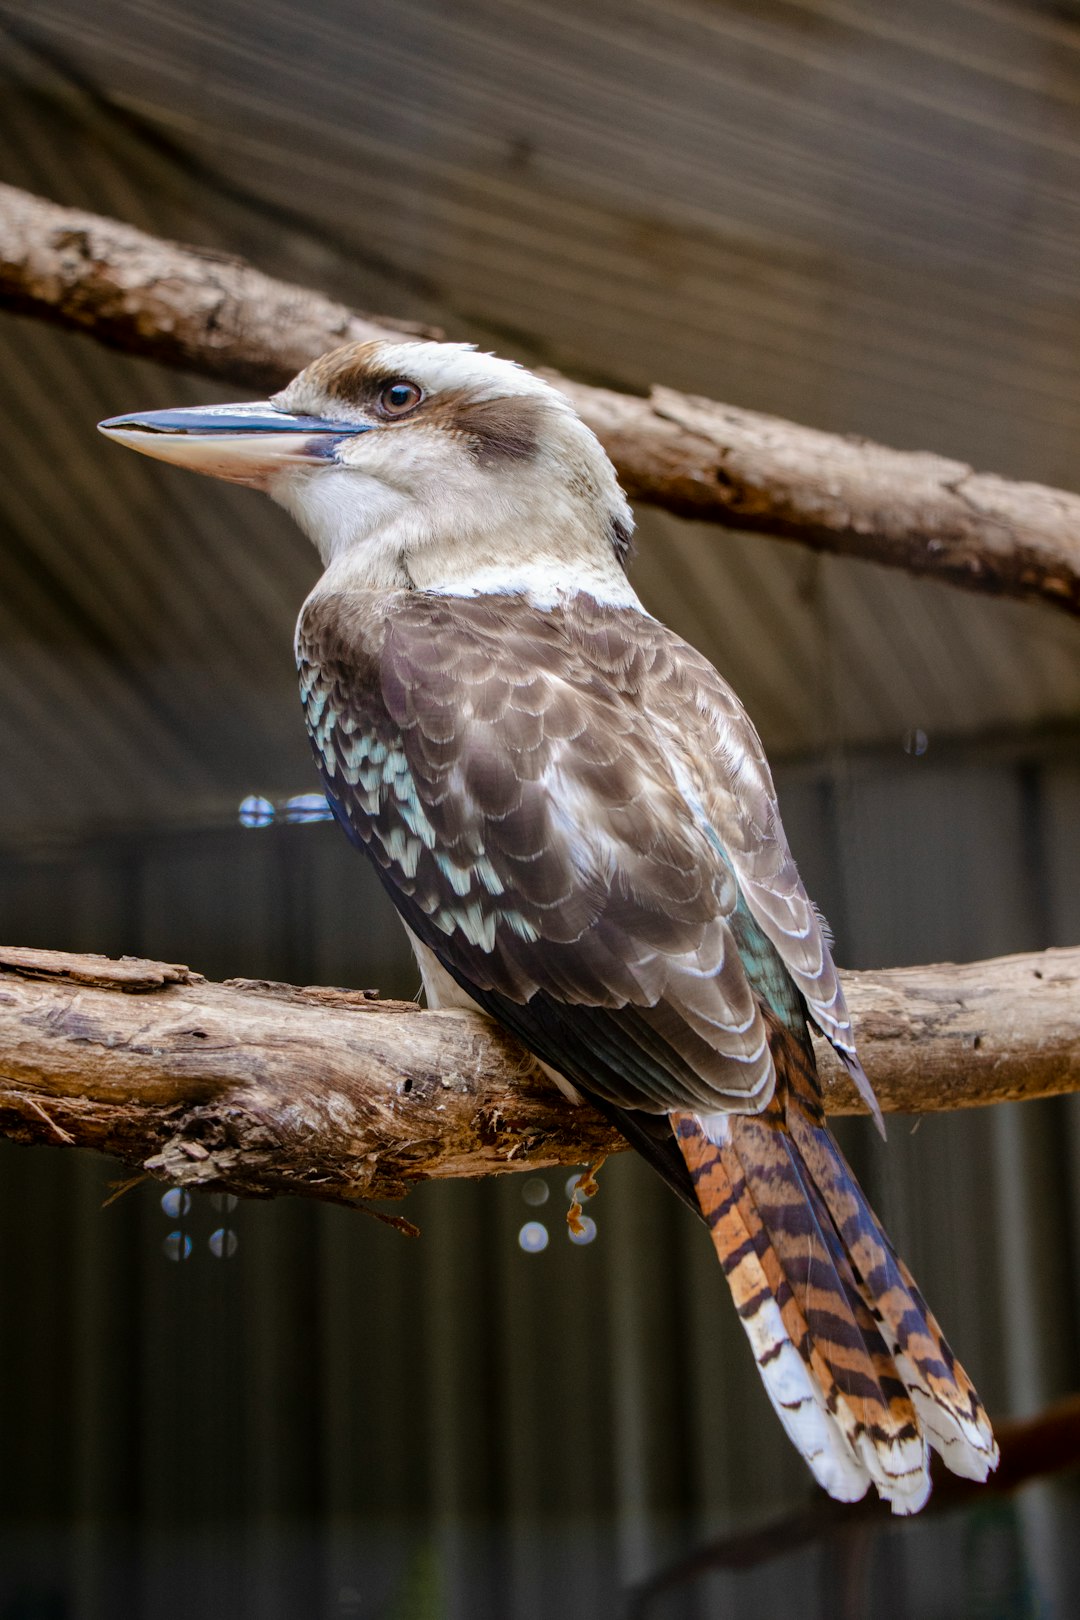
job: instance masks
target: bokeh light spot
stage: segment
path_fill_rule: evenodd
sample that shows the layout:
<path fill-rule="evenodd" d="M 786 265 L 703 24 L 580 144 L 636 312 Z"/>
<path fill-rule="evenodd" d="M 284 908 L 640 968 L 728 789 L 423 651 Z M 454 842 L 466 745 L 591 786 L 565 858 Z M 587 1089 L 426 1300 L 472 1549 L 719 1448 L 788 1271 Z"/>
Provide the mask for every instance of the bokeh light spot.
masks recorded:
<path fill-rule="evenodd" d="M 262 828 L 271 824 L 275 817 L 275 810 L 271 801 L 259 795 L 249 795 L 241 801 L 238 812 L 240 824 L 247 828 Z"/>
<path fill-rule="evenodd" d="M 518 1235 L 518 1244 L 525 1253 L 534 1254 L 542 1252 L 549 1246 L 549 1234 L 547 1228 L 541 1222 L 531 1221 L 524 1224 L 521 1228 Z"/>
<path fill-rule="evenodd" d="M 160 1202 L 163 1213 L 171 1220 L 175 1220 L 188 1214 L 191 1208 L 191 1195 L 186 1189 L 174 1187 L 167 1190 L 162 1196 Z"/>
<path fill-rule="evenodd" d="M 283 808 L 283 818 L 287 823 L 302 824 L 332 820 L 334 815 L 323 793 L 308 793 L 293 796 L 288 799 Z"/>

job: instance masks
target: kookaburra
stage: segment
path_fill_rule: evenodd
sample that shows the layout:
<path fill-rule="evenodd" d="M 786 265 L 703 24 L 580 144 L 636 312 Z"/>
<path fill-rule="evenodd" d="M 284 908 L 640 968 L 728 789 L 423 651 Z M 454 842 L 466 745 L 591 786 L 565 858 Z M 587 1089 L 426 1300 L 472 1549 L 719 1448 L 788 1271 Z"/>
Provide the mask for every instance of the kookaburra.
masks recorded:
<path fill-rule="evenodd" d="M 301 610 L 295 646 L 306 722 L 328 800 L 349 838 L 367 854 L 411 935 L 431 1005 L 478 1007 L 516 1035 L 565 1089 L 602 1110 L 707 1223 L 770 1399 L 789 1436 L 829 1494 L 855 1501 L 872 1482 L 897 1513 L 917 1512 L 929 1495 L 929 1447 L 957 1474 L 984 1479 L 998 1453 L 979 1400 L 826 1128 L 808 1023 L 829 1039 L 871 1102 L 826 934 L 788 850 L 762 745 L 736 696 L 705 658 L 646 612 L 625 574 L 633 518 L 605 451 L 556 388 L 515 364 L 459 344 L 384 341 L 347 346 L 316 360 L 269 402 L 152 412 L 103 422 L 107 435 L 151 456 L 267 491 L 310 535 L 326 569 Z"/>

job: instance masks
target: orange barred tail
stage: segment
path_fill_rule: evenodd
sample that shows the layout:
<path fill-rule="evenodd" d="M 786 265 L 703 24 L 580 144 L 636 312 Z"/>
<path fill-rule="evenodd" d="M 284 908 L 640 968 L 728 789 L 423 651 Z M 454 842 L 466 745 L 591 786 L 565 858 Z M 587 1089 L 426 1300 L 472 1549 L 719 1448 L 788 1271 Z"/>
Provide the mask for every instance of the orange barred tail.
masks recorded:
<path fill-rule="evenodd" d="M 978 1396 L 872 1211 L 819 1111 L 812 1054 L 787 1037 L 773 1042 L 779 1078 L 773 1103 L 762 1116 L 710 1116 L 707 1132 L 694 1114 L 672 1115 L 672 1124 L 770 1399 L 790 1438 L 828 1494 L 846 1502 L 861 1499 L 871 1481 L 896 1514 L 915 1513 L 930 1495 L 929 1446 L 958 1474 L 982 1481 L 997 1464 L 998 1450 Z"/>

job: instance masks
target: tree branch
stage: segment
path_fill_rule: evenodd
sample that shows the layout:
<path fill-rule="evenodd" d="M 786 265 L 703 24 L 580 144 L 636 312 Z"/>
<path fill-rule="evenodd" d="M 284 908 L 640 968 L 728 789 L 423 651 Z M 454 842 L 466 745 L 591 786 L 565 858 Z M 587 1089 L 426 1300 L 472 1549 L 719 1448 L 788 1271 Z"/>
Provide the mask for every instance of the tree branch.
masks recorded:
<path fill-rule="evenodd" d="M 1072 1394 L 1027 1419 L 994 1419 L 994 1432 L 1000 1448 L 1000 1465 L 984 1482 L 953 1475 L 934 1457 L 934 1490 L 921 1516 L 897 1520 L 873 1492 L 854 1504 L 817 1497 L 810 1506 L 756 1528 L 718 1537 L 666 1566 L 630 1590 L 625 1620 L 645 1620 L 672 1591 L 719 1570 L 747 1570 L 791 1555 L 801 1547 L 830 1540 L 840 1541 L 845 1559 L 858 1558 L 860 1538 L 875 1531 L 910 1533 L 925 1522 L 925 1515 L 949 1512 L 978 1503 L 985 1509 L 987 1496 L 1004 1497 L 1037 1479 L 1044 1479 L 1080 1464 L 1080 1396 Z M 839 1580 L 837 1590 L 853 1590 L 845 1580 Z"/>
<path fill-rule="evenodd" d="M 554 378 L 607 447 L 630 497 L 685 516 L 869 559 L 971 588 L 1037 600 L 1080 614 L 1080 496 L 1036 484 L 1011 482 L 929 453 L 902 452 L 657 387 L 644 399 Z M 272 279 L 237 259 L 156 239 L 128 226 L 0 185 L 0 306 L 87 332 L 107 345 L 265 392 L 275 390 L 316 355 L 350 340 L 421 335 L 427 328 L 352 311 L 314 291 Z"/>
<path fill-rule="evenodd" d="M 373 993 L 239 980 L 215 984 L 179 965 L 3 947 L 0 951 L 0 1134 L 18 1141 L 97 1148 L 164 1179 L 184 1184 L 223 1186 L 247 1195 L 301 1194 L 338 1202 L 400 1197 L 419 1180 L 586 1163 L 626 1145 L 592 1110 L 570 1108 L 520 1046 L 477 1013 L 420 1011 L 413 1003 L 379 1002 Z M 865 1063 L 887 1111 L 923 1112 L 1080 1090 L 1080 948 L 958 966 L 923 967 L 845 976 Z M 859 1101 L 829 1050 L 818 1043 L 828 1107 L 835 1112 L 859 1112 Z"/>

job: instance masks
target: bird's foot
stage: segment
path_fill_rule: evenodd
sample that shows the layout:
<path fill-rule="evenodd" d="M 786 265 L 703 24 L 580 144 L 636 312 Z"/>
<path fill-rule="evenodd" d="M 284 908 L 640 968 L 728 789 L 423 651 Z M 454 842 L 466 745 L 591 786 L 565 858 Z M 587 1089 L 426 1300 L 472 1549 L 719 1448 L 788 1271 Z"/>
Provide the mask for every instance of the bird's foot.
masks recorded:
<path fill-rule="evenodd" d="M 606 1157 L 599 1160 L 585 1171 L 576 1181 L 570 1206 L 567 1212 L 566 1219 L 569 1230 L 575 1236 L 580 1236 L 585 1232 L 581 1212 L 581 1204 L 584 1199 L 591 1198 L 600 1190 L 596 1177 L 602 1166 L 606 1161 Z"/>

